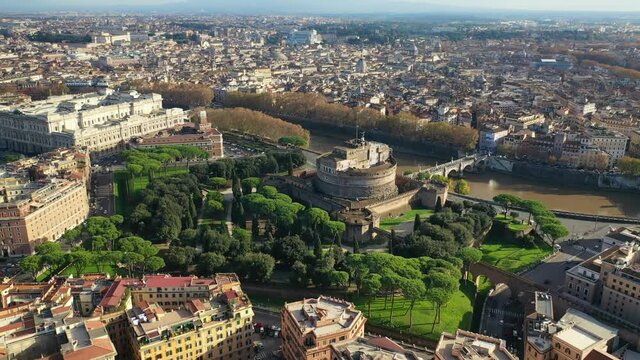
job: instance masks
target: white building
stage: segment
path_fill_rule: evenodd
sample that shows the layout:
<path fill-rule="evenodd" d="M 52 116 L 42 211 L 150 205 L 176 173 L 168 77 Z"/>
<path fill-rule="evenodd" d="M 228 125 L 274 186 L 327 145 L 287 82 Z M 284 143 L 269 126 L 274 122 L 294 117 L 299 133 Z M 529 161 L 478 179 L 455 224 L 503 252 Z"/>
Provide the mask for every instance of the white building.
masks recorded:
<path fill-rule="evenodd" d="M 187 114 L 180 108 L 162 109 L 162 97 L 158 94 L 140 94 L 134 91 L 113 93 L 110 89 L 103 93 L 93 93 L 78 95 L 66 95 L 51 97 L 46 100 L 6 108 L 0 111 L 0 148 L 26 153 L 36 153 L 49 151 L 55 148 L 81 146 L 93 153 L 107 151 L 123 145 L 132 138 L 156 132 L 163 129 L 173 127 L 177 124 L 185 122 Z"/>
<path fill-rule="evenodd" d="M 321 36 L 316 32 L 318 31 L 311 29 L 313 30 L 294 30 L 289 34 L 288 39 L 288 43 L 291 45 L 310 45 L 319 44 L 321 41 Z"/>
<path fill-rule="evenodd" d="M 103 32 L 99 34 L 92 35 L 92 42 L 99 44 L 109 44 L 113 45 L 123 43 L 131 42 L 131 36 L 129 32 L 127 32 L 120 34 L 114 34 Z"/>
<path fill-rule="evenodd" d="M 609 160 L 610 166 L 614 166 L 618 161 L 624 157 L 629 139 L 628 137 L 618 132 L 599 129 L 592 129 L 579 140 L 583 144 L 595 145 L 601 150 L 605 151 L 610 156 Z"/>
<path fill-rule="evenodd" d="M 486 151 L 495 152 L 498 146 L 502 141 L 509 133 L 508 129 L 497 126 L 493 125 L 495 126 L 486 127 L 480 131 L 479 148 L 480 151 Z"/>

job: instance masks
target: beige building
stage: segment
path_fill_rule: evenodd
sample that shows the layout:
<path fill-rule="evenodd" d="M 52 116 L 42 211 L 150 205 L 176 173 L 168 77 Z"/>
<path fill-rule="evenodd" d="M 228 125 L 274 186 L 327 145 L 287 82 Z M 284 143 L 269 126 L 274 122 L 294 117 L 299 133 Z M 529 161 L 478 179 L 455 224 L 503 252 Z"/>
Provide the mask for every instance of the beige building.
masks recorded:
<path fill-rule="evenodd" d="M 629 153 L 631 156 L 640 157 L 640 130 L 636 130 L 630 133 L 630 138 Z"/>
<path fill-rule="evenodd" d="M 188 145 L 197 147 L 207 152 L 213 158 L 219 158 L 224 157 L 223 135 L 218 129 L 212 128 L 207 119 L 206 111 L 199 112 L 199 124 L 186 123 L 178 125 L 176 128 L 164 130 L 152 136 L 134 139 L 131 146 L 142 148 L 153 148 L 161 146 L 180 145 Z"/>
<path fill-rule="evenodd" d="M 506 343 L 504 340 L 470 332 L 461 330 L 457 330 L 455 334 L 443 332 L 434 352 L 435 360 L 517 360 L 517 357 L 510 353 L 506 347 Z"/>
<path fill-rule="evenodd" d="M 610 165 L 615 165 L 617 161 L 624 157 L 629 139 L 628 137 L 618 132 L 599 129 L 591 129 L 589 132 L 580 138 L 580 143 L 587 145 L 595 145 L 601 150 L 606 152 L 609 156 Z"/>
<path fill-rule="evenodd" d="M 129 336 L 132 358 L 140 360 L 164 359 L 168 360 L 195 359 L 249 359 L 253 354 L 251 336 L 253 332 L 253 314 L 252 305 L 237 283 L 231 289 L 223 290 L 225 286 L 218 287 L 212 294 L 202 298 L 194 298 L 189 294 L 192 283 L 183 288 L 183 299 L 180 306 L 170 310 L 161 306 L 156 302 L 139 301 L 127 312 Z M 180 285 L 167 282 L 172 279 L 167 278 L 163 287 L 170 288 L 176 287 Z M 230 273 L 222 276 L 236 277 Z M 205 289 L 194 289 L 198 292 Z M 171 296 L 177 293 L 173 290 Z M 132 297 L 136 298 L 132 290 Z"/>
<path fill-rule="evenodd" d="M 536 293 L 536 312 L 528 316 L 525 322 L 525 360 L 576 360 L 591 359 L 594 355 L 607 354 L 617 348 L 618 342 L 617 329 L 602 323 L 590 316 L 575 309 L 569 308 L 563 317 L 555 323 L 552 318 L 552 313 L 548 313 L 546 309 L 552 309 L 553 305 L 549 295 L 541 293 Z"/>
<path fill-rule="evenodd" d="M 601 253 L 577 265 L 566 273 L 565 282 L 565 293 L 573 299 L 584 302 L 597 307 L 605 312 L 614 319 L 620 322 L 636 328 L 640 328 L 640 243 L 631 243 L 627 245 L 614 245 Z"/>
<path fill-rule="evenodd" d="M 130 139 L 159 131 L 184 122 L 188 115 L 181 109 L 162 109 L 162 96 L 155 94 L 140 94 L 134 91 L 126 92 L 114 92 L 108 89 L 101 93 L 54 96 L 46 100 L 10 107 L 0 112 L 0 147 L 24 153 L 39 153 L 62 147 L 84 147 L 92 153 L 100 153 L 124 146 Z"/>
<path fill-rule="evenodd" d="M 309 360 L 332 359 L 332 346 L 338 343 L 347 342 L 363 336 L 366 319 L 360 311 L 356 310 L 354 304 L 343 300 L 324 296 L 314 299 L 306 299 L 297 302 L 285 304 L 281 314 L 282 320 L 283 355 L 286 360 Z"/>
<path fill-rule="evenodd" d="M 213 278 L 199 278 L 195 276 L 176 277 L 167 275 L 147 275 L 143 277 L 142 281 L 130 286 L 133 303 L 138 304 L 142 302 L 151 303 L 156 303 L 165 309 L 176 309 L 182 306 L 185 301 L 195 299 L 207 299 L 218 292 L 223 291 L 231 290 L 240 286 L 239 280 L 235 274 L 218 274 Z"/>
<path fill-rule="evenodd" d="M 10 187 L 0 188 L 4 196 L 0 200 L 0 245 L 5 256 L 28 255 L 32 253 L 37 245 L 45 241 L 54 241 L 58 239 L 68 230 L 80 225 L 89 216 L 89 203 L 85 181 L 53 178 L 36 182 L 23 183 Z"/>

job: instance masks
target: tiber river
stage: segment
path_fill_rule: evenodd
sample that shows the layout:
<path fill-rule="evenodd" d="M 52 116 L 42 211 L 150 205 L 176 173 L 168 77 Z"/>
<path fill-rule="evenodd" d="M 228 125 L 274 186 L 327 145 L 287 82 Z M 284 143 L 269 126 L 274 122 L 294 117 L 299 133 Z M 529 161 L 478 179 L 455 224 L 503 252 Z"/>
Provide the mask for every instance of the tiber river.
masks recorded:
<path fill-rule="evenodd" d="M 598 191 L 539 182 L 539 181 L 488 171 L 483 173 L 473 174 L 465 173 L 465 179 L 471 184 L 472 196 L 485 199 L 490 199 L 501 193 L 510 193 L 523 198 L 541 201 L 549 208 L 559 210 L 602 215 L 640 217 L 640 193 L 629 193 L 605 191 Z M 321 152 L 329 152 L 335 145 L 340 145 L 350 137 L 340 133 L 335 134 L 312 130 L 310 149 Z M 399 174 L 408 169 L 416 170 L 420 167 L 434 166 L 437 160 L 433 158 L 398 152 L 393 152 L 398 163 Z"/>

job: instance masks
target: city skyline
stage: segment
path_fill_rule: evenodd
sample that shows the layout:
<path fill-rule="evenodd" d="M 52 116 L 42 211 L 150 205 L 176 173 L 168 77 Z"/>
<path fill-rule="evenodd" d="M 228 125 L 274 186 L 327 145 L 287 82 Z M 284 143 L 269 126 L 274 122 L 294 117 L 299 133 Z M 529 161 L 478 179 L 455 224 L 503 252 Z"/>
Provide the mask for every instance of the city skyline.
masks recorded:
<path fill-rule="evenodd" d="M 455 12 L 485 12 L 494 11 L 519 12 L 573 12 L 577 13 L 601 11 L 608 12 L 640 12 L 640 4 L 632 0 L 618 0 L 605 3 L 593 0 L 585 1 L 571 0 L 560 2 L 545 0 L 532 3 L 520 3 L 501 0 L 458 0 L 452 1 L 430 0 L 394 0 L 390 1 L 374 0 L 357 0 L 346 3 L 334 0 L 329 0 L 310 4 L 306 2 L 278 0 L 273 1 L 245 0 L 234 1 L 222 0 L 213 2 L 201 0 L 135 0 L 131 1 L 109 0 L 96 4 L 78 0 L 53 1 L 49 0 L 35 0 L 27 2 L 11 2 L 7 0 L 1 0 L 0 4 L 5 11 L 12 12 L 37 11 L 144 11 L 164 13 L 179 12 L 217 12 L 231 14 L 332 14 L 338 13 L 353 14 L 421 14 Z"/>

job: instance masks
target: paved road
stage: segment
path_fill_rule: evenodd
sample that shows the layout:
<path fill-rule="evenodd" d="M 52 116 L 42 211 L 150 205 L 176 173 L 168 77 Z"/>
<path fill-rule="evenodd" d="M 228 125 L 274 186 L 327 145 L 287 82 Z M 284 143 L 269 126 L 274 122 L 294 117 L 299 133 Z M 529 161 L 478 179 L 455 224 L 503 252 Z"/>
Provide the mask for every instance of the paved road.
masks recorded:
<path fill-rule="evenodd" d="M 94 172 L 92 175 L 92 187 L 91 194 L 93 201 L 94 208 L 92 209 L 92 213 L 96 215 L 111 215 L 115 214 L 115 202 L 113 178 L 113 173 L 109 172 Z"/>
<path fill-rule="evenodd" d="M 610 227 L 624 226 L 620 224 L 591 224 L 592 228 L 588 228 L 586 232 L 576 233 L 569 237 L 559 242 L 561 249 L 544 262 L 521 275 L 526 278 L 530 279 L 555 291 L 559 290 L 564 285 L 565 272 L 579 263 L 599 253 L 601 249 L 601 238 L 610 231 Z"/>
<path fill-rule="evenodd" d="M 513 299 L 513 295 L 510 289 L 505 284 L 499 284 L 487 299 L 484 309 L 483 320 L 480 326 L 480 332 L 487 335 L 497 338 L 506 339 L 508 347 L 520 351 L 521 346 L 521 342 L 518 338 L 522 336 L 521 332 L 522 324 L 524 317 L 522 305 Z M 516 330 L 516 335 L 513 334 Z"/>
<path fill-rule="evenodd" d="M 255 357 L 253 359 L 257 360 L 278 359 L 272 355 L 275 351 L 279 350 L 282 344 L 282 340 L 280 337 L 276 338 L 268 336 L 262 337 L 259 333 L 254 333 L 251 339 L 255 342 L 260 342 L 265 346 L 262 350 L 256 353 Z M 275 325 L 281 328 L 281 320 L 279 315 L 272 312 L 262 310 L 254 307 L 254 323 L 261 323 L 267 326 Z"/>

